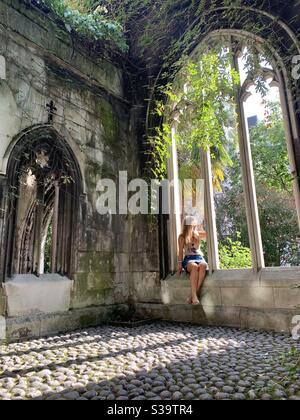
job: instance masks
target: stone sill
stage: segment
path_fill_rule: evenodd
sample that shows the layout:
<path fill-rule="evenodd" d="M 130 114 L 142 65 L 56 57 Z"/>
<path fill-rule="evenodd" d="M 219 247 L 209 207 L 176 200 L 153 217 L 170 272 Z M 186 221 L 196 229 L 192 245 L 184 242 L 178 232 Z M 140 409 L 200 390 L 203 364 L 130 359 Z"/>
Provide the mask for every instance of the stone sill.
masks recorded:
<path fill-rule="evenodd" d="M 207 307 L 242 308 L 248 308 L 261 310 L 280 309 L 296 310 L 300 311 L 300 268 L 293 268 L 291 269 L 263 269 L 259 273 L 255 273 L 251 270 L 242 270 L 218 271 L 207 277 L 201 290 L 200 298 L 202 305 Z M 161 282 L 161 295 L 162 303 L 167 304 L 185 304 L 190 292 L 190 283 L 188 275 L 184 274 L 181 279 L 171 276 L 167 279 Z"/>
<path fill-rule="evenodd" d="M 135 321 L 109 321 L 107 324 L 107 325 L 115 327 L 130 328 L 135 328 L 144 326 L 152 324 L 160 321 L 160 318 L 144 318 L 146 319 Z"/>
<path fill-rule="evenodd" d="M 83 328 L 94 327 L 107 323 L 111 318 L 112 314 L 117 310 L 128 310 L 128 304 L 120 304 L 116 305 L 100 306 L 82 309 L 73 309 L 62 313 L 40 314 L 22 317 L 7 318 L 3 318 L 4 325 L 2 325 L 2 329 L 4 329 L 2 336 L 0 330 L 0 343 L 17 342 L 46 336 L 50 337 L 58 334 L 78 330 Z"/>
<path fill-rule="evenodd" d="M 28 275 L 17 275 L 3 284 L 4 291 L 7 302 L 7 311 L 8 317 L 28 316 L 40 313 L 48 314 L 52 313 L 68 311 L 70 308 L 71 294 L 73 286 L 73 281 L 57 274 L 46 274 L 39 277 L 30 274 Z"/>
<path fill-rule="evenodd" d="M 208 274 L 206 279 L 205 286 L 218 287 L 270 287 L 285 288 L 300 285 L 300 267 L 289 267 L 287 268 L 265 268 L 256 273 L 252 270 L 220 270 L 216 271 L 212 274 Z M 162 280 L 162 286 L 167 283 L 171 283 L 173 287 L 190 287 L 189 278 L 188 274 L 183 274 L 181 278 L 179 278 L 175 275 L 170 275 L 164 280 Z"/>

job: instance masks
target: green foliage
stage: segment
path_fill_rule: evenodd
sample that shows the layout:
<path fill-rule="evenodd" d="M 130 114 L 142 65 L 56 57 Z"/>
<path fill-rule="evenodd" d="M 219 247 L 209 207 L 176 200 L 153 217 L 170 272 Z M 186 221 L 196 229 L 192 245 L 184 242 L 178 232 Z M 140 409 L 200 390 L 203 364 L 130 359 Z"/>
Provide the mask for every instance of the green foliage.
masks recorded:
<path fill-rule="evenodd" d="M 265 47 L 265 58 L 257 50 L 257 45 L 251 43 L 247 43 L 247 48 L 244 52 L 243 57 L 244 57 L 245 65 L 244 70 L 246 70 L 247 76 L 250 80 L 253 80 L 255 85 L 256 91 L 260 93 L 261 97 L 265 97 L 269 91 L 269 87 L 266 82 L 265 77 L 264 70 L 262 66 L 262 62 L 265 61 L 265 64 L 271 65 L 266 59 L 266 55 L 272 57 L 272 54 L 268 51 L 268 47 Z"/>
<path fill-rule="evenodd" d="M 297 245 L 297 238 L 299 235 L 298 223 L 290 193 L 281 192 L 262 184 L 257 184 L 257 195 L 264 253 L 266 266 L 299 265 L 300 261 L 299 249 Z M 236 238 L 236 232 L 240 232 L 243 246 L 249 247 L 246 211 L 245 207 L 244 196 L 241 186 L 236 186 L 231 189 L 224 189 L 223 193 L 216 202 L 216 211 L 217 227 L 220 242 L 223 243 L 229 235 L 234 241 Z"/>
<path fill-rule="evenodd" d="M 166 140 L 166 147 L 168 142 L 165 130 L 162 126 L 162 118 L 154 110 L 156 100 L 166 94 L 166 83 L 172 83 L 179 68 L 186 68 L 190 78 L 196 77 L 195 72 L 200 72 L 192 62 L 186 66 L 186 58 L 195 47 L 197 41 L 216 29 L 224 27 L 229 28 L 240 27 L 254 35 L 268 34 L 265 39 L 267 45 L 262 45 L 268 56 L 269 50 L 268 45 L 281 42 L 276 29 L 277 22 L 268 22 L 264 16 L 257 15 L 254 20 L 251 12 L 242 13 L 240 8 L 245 5 L 243 0 L 223 1 L 224 11 L 216 10 L 221 4 L 216 0 L 194 0 L 186 2 L 179 0 L 35 0 L 48 6 L 65 22 L 68 29 L 73 30 L 92 41 L 106 41 L 124 52 L 128 51 L 128 43 L 131 47 L 131 58 L 134 65 L 142 61 L 142 68 L 147 68 L 150 78 L 145 90 L 149 92 L 147 131 L 148 142 L 147 153 L 150 161 L 146 168 L 146 177 L 155 173 L 162 174 L 165 168 L 163 161 L 166 155 L 159 139 Z M 221 81 L 211 75 L 211 84 L 206 85 L 211 90 L 204 92 L 207 96 L 194 111 L 194 123 L 201 110 L 200 125 L 193 128 L 190 133 L 191 141 L 208 146 L 214 143 L 217 152 L 216 169 L 220 174 L 215 178 L 217 187 L 222 179 L 222 166 L 220 160 L 227 160 L 221 145 L 224 134 L 220 128 L 225 117 L 226 109 L 216 109 L 217 99 L 224 90 L 216 91 Z M 258 61 L 254 53 L 247 56 L 247 68 L 257 83 L 258 88 L 262 93 L 265 88 L 263 75 L 259 70 Z M 260 1 L 254 0 L 251 4 L 252 8 L 269 10 L 271 6 L 267 0 Z M 256 42 L 249 38 L 246 42 L 250 52 Z M 217 64 L 206 63 L 204 58 L 203 67 Z M 212 102 L 213 93 L 216 93 L 216 99 Z M 201 96 L 197 91 L 194 96 Z M 226 92 L 226 78 L 224 87 Z M 213 115 L 219 117 L 212 119 Z M 293 54 L 287 54 L 288 58 Z"/>
<path fill-rule="evenodd" d="M 160 118 L 164 118 L 164 130 L 156 130 L 162 141 L 166 142 L 166 149 L 162 148 L 159 141 L 159 148 L 155 151 L 155 144 L 151 144 L 152 153 L 155 157 L 150 163 L 155 166 L 161 164 L 160 168 L 156 167 L 155 172 L 163 173 L 163 163 L 167 156 L 162 153 L 168 150 L 169 141 L 166 134 L 171 131 L 171 126 L 176 126 L 176 140 L 180 164 L 180 177 L 195 178 L 199 164 L 199 150 L 210 150 L 213 170 L 213 182 L 216 190 L 221 191 L 221 185 L 225 178 L 224 170 L 233 165 L 230 156 L 231 149 L 236 149 L 238 141 L 236 107 L 236 99 L 240 86 L 240 74 L 233 68 L 234 53 L 226 40 L 221 39 L 212 41 L 196 51 L 192 57 L 183 57 L 178 64 L 179 69 L 172 83 L 167 84 L 163 91 L 164 99 L 157 102 L 155 112 Z M 257 92 L 266 95 L 268 88 L 265 81 L 260 77 L 259 64 L 263 58 L 257 51 L 255 52 L 257 59 L 250 59 L 253 49 L 253 45 L 248 48 L 244 48 L 245 70 L 249 77 L 253 78 Z M 165 127 L 169 127 L 166 133 Z"/>
<path fill-rule="evenodd" d="M 176 121 L 176 139 L 178 150 L 188 155 L 183 159 L 187 164 L 186 169 L 188 170 L 190 155 L 195 169 L 199 163 L 199 149 L 212 150 L 212 161 L 221 163 L 217 174 L 217 163 L 215 169 L 217 184 L 223 179 L 222 165 L 231 163 L 225 146 L 228 141 L 227 127 L 233 124 L 235 90 L 239 82 L 239 74 L 231 67 L 232 58 L 230 53 L 220 46 L 216 46 L 212 49 L 206 49 L 194 59 L 186 58 L 185 64 L 178 73 L 174 83 L 167 85 L 164 91 L 165 96 L 169 100 L 157 103 L 156 112 L 160 117 L 165 116 L 162 130 L 157 131 L 156 143 L 151 144 L 154 157 L 152 161 L 156 167 L 155 173 L 163 174 L 165 168 L 164 163 L 167 157 L 170 141 L 171 128 Z M 184 162 L 181 162 L 181 171 L 184 171 Z"/>
<path fill-rule="evenodd" d="M 84 37 L 91 41 L 106 41 L 111 43 L 123 52 L 128 52 L 128 46 L 122 25 L 105 15 L 103 10 L 97 9 L 93 12 L 89 12 L 88 9 L 81 5 L 80 10 L 75 9 L 72 7 L 78 7 L 79 3 L 71 0 L 39 0 L 40 3 L 47 6 L 58 16 L 63 20 L 68 31 L 74 31 Z"/>
<path fill-rule="evenodd" d="M 299 237 L 299 230 L 294 198 L 293 191 L 293 181 L 290 171 L 283 118 L 280 102 L 270 102 L 265 104 L 266 106 L 265 119 L 250 130 L 250 138 L 257 192 L 257 197 L 266 266 L 300 265 L 300 258 L 297 237 Z"/>
<path fill-rule="evenodd" d="M 280 365 L 284 368 L 287 373 L 287 377 L 284 378 L 284 381 L 290 380 L 291 381 L 296 380 L 297 382 L 297 378 L 299 374 L 300 368 L 300 352 L 299 348 L 295 347 L 292 347 L 287 353 L 283 354 L 280 358 Z"/>
<path fill-rule="evenodd" d="M 257 195 L 263 245 L 266 265 L 271 266 L 300 265 L 300 260 L 299 249 L 297 245 L 297 237 L 299 237 L 299 230 L 293 195 L 287 192 L 277 190 L 269 187 L 264 184 L 257 184 Z"/>
<path fill-rule="evenodd" d="M 227 155 L 224 145 L 227 139 L 225 129 L 231 122 L 234 92 L 234 87 L 238 85 L 239 81 L 239 76 L 236 71 L 232 69 L 231 62 L 231 55 L 220 48 L 220 51 L 204 51 L 199 60 L 195 61 L 188 60 L 186 65 L 181 72 L 175 87 L 178 93 L 171 92 L 167 92 L 174 107 L 174 99 L 176 104 L 175 112 L 179 114 L 178 118 L 179 122 L 177 129 L 178 140 L 186 146 L 189 151 L 194 147 L 201 148 L 208 150 L 213 146 L 226 157 Z"/>
<path fill-rule="evenodd" d="M 299 249 L 297 243 L 297 237 L 299 237 L 299 230 L 293 194 L 292 181 L 289 169 L 289 165 L 283 120 L 279 103 L 266 103 L 267 112 L 264 120 L 250 130 L 250 139 L 253 158 L 253 164 L 256 183 L 256 189 L 265 261 L 267 266 L 300 265 Z M 228 151 L 233 164 L 225 170 L 225 182 L 222 189 L 222 194 L 217 197 L 216 201 L 217 227 L 220 243 L 224 242 L 228 236 L 236 240 L 236 232 L 240 232 L 242 246 L 249 247 L 246 210 L 242 184 L 240 156 L 238 150 L 231 147 Z"/>
<path fill-rule="evenodd" d="M 167 169 L 167 160 L 170 156 L 170 148 L 172 139 L 171 136 L 171 127 L 167 124 L 163 124 L 161 128 L 157 127 L 155 130 L 155 134 L 147 139 L 148 149 L 146 153 L 150 158 L 148 161 L 148 165 L 149 167 L 147 173 L 150 179 L 156 179 L 160 180 L 164 179 Z"/>
<path fill-rule="evenodd" d="M 293 188 L 293 182 L 289 167 L 289 161 L 285 137 L 285 131 L 280 103 L 273 103 L 271 102 L 266 104 L 266 113 L 265 120 L 253 127 L 250 131 L 250 136 L 253 159 L 254 170 L 256 178 L 259 183 L 263 183 L 279 192 L 292 192 Z"/>
<path fill-rule="evenodd" d="M 220 266 L 221 269 L 241 269 L 252 268 L 252 261 L 251 252 L 250 248 L 243 246 L 240 240 L 240 233 L 237 234 L 238 240 L 234 241 L 228 237 L 222 244 L 221 242 L 219 246 Z"/>

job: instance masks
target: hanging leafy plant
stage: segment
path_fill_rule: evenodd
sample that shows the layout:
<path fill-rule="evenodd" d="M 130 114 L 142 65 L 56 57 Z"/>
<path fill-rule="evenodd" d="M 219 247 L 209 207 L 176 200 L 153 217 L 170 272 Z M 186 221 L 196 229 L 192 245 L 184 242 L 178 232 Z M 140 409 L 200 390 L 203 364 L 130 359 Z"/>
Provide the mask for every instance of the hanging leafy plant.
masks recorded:
<path fill-rule="evenodd" d="M 173 83 L 179 67 L 184 69 L 181 74 L 189 78 L 192 84 L 194 79 L 202 80 L 205 88 L 205 98 L 201 98 L 200 90 L 190 91 L 188 100 L 200 99 L 197 106 L 192 109 L 187 107 L 181 117 L 181 123 L 178 129 L 180 141 L 184 139 L 188 147 L 213 147 L 213 160 L 219 173 L 218 178 L 222 180 L 222 160 L 227 161 L 226 151 L 223 146 L 226 139 L 224 127 L 227 120 L 226 112 L 230 113 L 230 100 L 223 100 L 231 88 L 227 82 L 235 83 L 233 73 L 229 79 L 217 77 L 213 73 L 201 71 L 190 59 L 186 59 L 200 42 L 209 34 L 220 29 L 236 29 L 252 35 L 246 41 L 249 52 L 246 63 L 248 73 L 254 79 L 259 90 L 263 95 L 266 91 L 263 71 L 261 72 L 257 55 L 250 52 L 256 49 L 258 36 L 261 43 L 260 47 L 268 57 L 272 58 L 271 47 L 283 53 L 288 66 L 290 57 L 295 54 L 293 43 L 287 43 L 278 20 L 272 18 L 272 7 L 269 0 L 252 0 L 251 7 L 243 0 L 194 0 L 190 1 L 174 0 L 26 0 L 46 5 L 54 11 L 65 23 L 68 30 L 74 31 L 91 40 L 108 42 L 126 53 L 131 45 L 129 61 L 138 71 L 145 85 L 145 99 L 148 104 L 146 127 L 146 150 L 149 160 L 145 166 L 145 178 L 154 176 L 163 177 L 166 169 L 166 160 L 170 143 L 170 121 L 166 118 L 168 107 L 163 103 L 156 103 L 164 97 L 170 98 L 171 94 L 179 95 Z M 212 62 L 212 57 L 207 58 L 211 63 L 202 63 L 203 69 L 210 64 L 212 70 L 217 64 Z"/>
<path fill-rule="evenodd" d="M 211 150 L 213 164 L 215 168 L 215 181 L 217 186 L 223 177 L 223 166 L 230 165 L 231 161 L 226 148 L 228 141 L 233 141 L 230 132 L 230 128 L 234 129 L 236 124 L 234 98 L 236 88 L 239 84 L 239 74 L 233 69 L 231 53 L 220 47 L 216 50 L 210 50 L 202 51 L 201 55 L 194 59 L 185 58 L 186 63 L 179 72 L 173 84 L 169 84 L 165 90 L 166 101 L 157 103 L 156 112 L 161 116 L 166 117 L 162 129 L 157 130 L 157 135 L 149 139 L 153 157 L 152 161 L 156 169 L 151 172 L 162 177 L 166 168 L 164 163 L 168 157 L 171 127 L 176 125 L 176 139 L 178 150 L 186 150 L 189 156 L 195 157 L 195 165 L 199 160 L 199 149 Z"/>
<path fill-rule="evenodd" d="M 93 11 L 89 11 L 88 7 L 83 5 L 89 3 L 83 3 L 80 7 L 80 4 L 71 0 L 36 0 L 35 3 L 46 6 L 64 21 L 66 27 L 69 32 L 74 31 L 79 34 L 92 41 L 105 41 L 110 42 L 123 52 L 128 52 L 128 46 L 123 27 L 119 22 L 107 16 L 104 9 L 98 8 Z"/>

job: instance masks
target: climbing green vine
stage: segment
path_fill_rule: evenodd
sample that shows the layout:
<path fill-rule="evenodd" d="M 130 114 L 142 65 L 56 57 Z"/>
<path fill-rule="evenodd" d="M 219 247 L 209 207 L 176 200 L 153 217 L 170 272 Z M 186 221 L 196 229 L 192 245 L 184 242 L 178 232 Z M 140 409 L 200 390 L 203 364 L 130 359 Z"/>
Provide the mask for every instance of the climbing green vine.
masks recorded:
<path fill-rule="evenodd" d="M 95 9 L 94 11 L 89 8 L 92 2 L 80 2 L 69 0 L 37 0 L 36 3 L 46 6 L 55 13 L 58 17 L 62 19 L 65 24 L 66 28 L 69 32 L 73 31 L 91 41 L 102 41 L 109 42 L 122 52 L 128 52 L 128 45 L 125 37 L 123 28 L 121 24 L 105 15 L 104 10 L 100 8 Z"/>
<path fill-rule="evenodd" d="M 284 61 L 276 63 L 279 70 L 282 64 L 288 67 L 295 45 L 287 42 L 277 19 L 272 19 L 272 5 L 266 0 L 249 2 L 242 0 L 193 0 L 182 2 L 182 0 L 103 0 L 99 2 L 107 8 L 108 13 L 122 24 L 130 37 L 131 52 L 137 63 L 141 65 L 142 71 L 148 78 L 148 107 L 146 127 L 146 153 L 149 159 L 146 165 L 146 179 L 153 176 L 164 177 L 166 173 L 166 160 L 169 154 L 170 136 L 171 125 L 168 119 L 167 105 L 172 94 L 177 95 L 178 91 L 176 83 L 180 69 L 188 69 L 188 58 L 203 39 L 208 35 L 223 28 L 227 30 L 235 29 L 240 32 L 252 34 L 243 38 L 243 42 L 250 52 L 247 58 L 247 72 L 256 83 L 257 88 L 262 94 L 266 94 L 264 79 L 262 74 L 259 70 L 258 47 L 270 61 L 274 59 L 272 48 L 282 55 Z M 217 111 L 216 102 L 206 99 L 207 108 L 203 107 L 197 118 L 198 134 L 194 118 L 192 128 L 186 140 L 194 147 L 198 137 L 198 145 L 214 145 L 215 154 L 224 155 L 222 148 L 224 136 L 224 127 L 228 119 L 224 112 Z M 216 117 L 214 124 L 208 116 L 209 112 Z M 255 38 L 260 36 L 260 42 Z"/>
<path fill-rule="evenodd" d="M 145 177 L 165 176 L 170 139 L 170 121 L 167 114 L 167 104 L 170 100 L 171 93 L 177 95 L 176 82 L 180 69 L 192 70 L 187 59 L 204 38 L 215 31 L 226 30 L 236 30 L 252 36 L 246 37 L 249 50 L 256 47 L 258 43 L 256 37 L 260 37 L 260 46 L 265 56 L 274 58 L 270 46 L 283 57 L 282 63 L 277 63 L 280 71 L 280 64 L 290 67 L 291 57 L 298 53 L 291 39 L 287 39 L 278 19 L 272 19 L 273 6 L 269 0 L 254 0 L 250 2 L 245 0 L 87 0 L 31 0 L 37 3 L 43 3 L 54 11 L 65 23 L 68 30 L 76 32 L 90 40 L 106 42 L 120 51 L 129 53 L 127 59 L 143 82 L 144 101 L 147 105 L 145 151 L 148 161 L 145 165 Z M 192 118 L 192 128 L 186 141 L 190 141 L 190 146 L 201 145 L 207 146 L 214 145 L 215 154 L 225 155 L 222 147 L 224 136 L 224 126 L 228 118 L 224 109 L 217 109 L 217 103 L 212 98 L 214 91 L 212 86 L 211 95 L 206 91 L 205 107 L 195 109 L 192 117 L 187 112 L 181 119 L 183 127 L 185 115 Z M 249 53 L 248 68 L 249 72 L 256 68 L 255 55 Z M 257 73 L 257 85 L 264 88 L 262 75 Z M 287 6 L 282 1 L 278 6 L 277 14 Z M 130 66 L 126 69 L 132 75 Z M 291 90 L 296 89 L 291 82 Z M 212 122 L 212 114 L 217 118 Z M 230 86 L 223 86 L 226 90 Z"/>
<path fill-rule="evenodd" d="M 210 151 L 213 163 L 217 161 L 223 166 L 232 164 L 225 145 L 233 139 L 232 133 L 235 128 L 235 92 L 239 84 L 239 75 L 232 66 L 232 54 L 220 44 L 211 48 L 202 49 L 194 59 L 186 58 L 186 65 L 181 69 L 175 82 L 167 94 L 169 98 L 168 104 L 164 108 L 164 114 L 169 124 L 176 127 L 176 138 L 179 151 L 185 149 L 191 156 L 195 164 L 199 163 L 199 149 Z M 222 169 L 219 173 L 216 169 L 215 174 L 215 183 L 218 184 L 222 177 Z"/>
<path fill-rule="evenodd" d="M 215 40 L 212 44 L 207 44 L 192 57 L 185 57 L 185 62 L 172 83 L 167 84 L 164 90 L 164 99 L 156 103 L 156 114 L 164 120 L 162 127 L 157 128 L 154 136 L 148 138 L 149 148 L 152 152 L 152 158 L 149 163 L 151 172 L 156 178 L 161 178 L 165 175 L 166 167 L 165 163 L 169 155 L 172 126 L 174 129 L 173 134 L 177 144 L 178 157 L 180 161 L 180 179 L 197 179 L 201 176 L 199 172 L 200 150 L 210 151 L 213 169 L 214 185 L 217 190 L 221 190 L 221 184 L 224 179 L 224 169 L 232 165 L 228 150 L 232 147 L 236 147 L 238 139 L 237 132 L 236 100 L 240 87 L 240 74 L 233 66 L 234 55 L 224 42 Z M 268 91 L 267 82 L 260 77 L 260 62 L 256 60 L 248 60 L 250 53 L 246 48 L 244 55 L 248 74 L 255 81 L 256 89 L 264 96 Z M 252 50 L 250 54 L 256 54 Z"/>

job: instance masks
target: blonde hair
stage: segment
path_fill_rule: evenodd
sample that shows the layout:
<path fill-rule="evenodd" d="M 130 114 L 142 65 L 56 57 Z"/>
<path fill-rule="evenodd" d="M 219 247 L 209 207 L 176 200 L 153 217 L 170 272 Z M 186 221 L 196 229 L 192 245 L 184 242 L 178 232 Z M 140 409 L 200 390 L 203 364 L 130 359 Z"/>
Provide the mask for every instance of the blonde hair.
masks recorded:
<path fill-rule="evenodd" d="M 191 243 L 193 239 L 199 240 L 200 236 L 197 230 L 195 229 L 198 225 L 196 219 L 190 216 L 189 216 L 184 219 L 183 228 L 182 230 L 181 237 L 183 237 L 185 244 L 187 244 Z"/>

